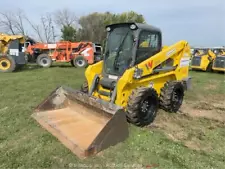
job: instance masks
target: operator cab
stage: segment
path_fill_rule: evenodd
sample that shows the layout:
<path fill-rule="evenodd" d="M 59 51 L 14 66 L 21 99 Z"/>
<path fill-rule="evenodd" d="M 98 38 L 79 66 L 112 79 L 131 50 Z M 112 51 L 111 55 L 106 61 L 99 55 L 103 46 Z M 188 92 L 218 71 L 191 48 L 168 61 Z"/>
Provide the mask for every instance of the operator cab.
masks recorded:
<path fill-rule="evenodd" d="M 217 48 L 219 49 L 215 49 L 214 48 L 213 53 L 215 53 L 217 56 L 225 54 L 224 53 L 224 49 L 222 48 Z"/>
<path fill-rule="evenodd" d="M 104 58 L 103 75 L 108 76 L 106 75 L 122 76 L 125 71 L 130 68 L 138 64 L 152 56 L 161 51 L 162 45 L 162 40 L 161 33 L 160 29 L 149 25 L 138 23 L 121 23 L 117 24 L 114 24 L 106 26 L 107 35 L 106 44 L 104 52 Z"/>
<path fill-rule="evenodd" d="M 198 48 L 194 49 L 193 56 L 196 57 L 200 57 L 208 54 L 208 51 L 209 49 L 200 48 L 196 49 Z"/>

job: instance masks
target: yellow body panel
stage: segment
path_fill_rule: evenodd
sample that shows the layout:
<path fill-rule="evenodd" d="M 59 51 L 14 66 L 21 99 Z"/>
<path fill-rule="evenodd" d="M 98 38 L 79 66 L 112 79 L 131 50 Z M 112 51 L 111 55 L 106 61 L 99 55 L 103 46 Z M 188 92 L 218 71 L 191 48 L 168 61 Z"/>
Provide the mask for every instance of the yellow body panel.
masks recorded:
<path fill-rule="evenodd" d="M 213 68 L 214 71 L 218 71 L 225 72 L 225 68 L 217 68 L 213 67 Z"/>
<path fill-rule="evenodd" d="M 88 66 L 85 72 L 85 76 L 88 83 L 89 84 L 92 84 L 92 82 L 96 74 L 101 75 L 102 71 L 103 63 L 103 61 L 100 61 L 92 65 L 90 65 Z M 91 86 L 89 85 L 88 85 L 89 86 L 89 90 Z"/>
<path fill-rule="evenodd" d="M 217 68 L 215 64 L 216 60 L 216 58 L 213 63 L 212 69 L 215 71 L 218 71 L 225 72 L 225 66 L 224 68 L 218 67 Z M 224 57 L 225 58 L 225 49 L 221 51 L 220 56 L 220 57 Z M 216 55 L 216 57 L 217 57 L 217 56 Z M 225 64 L 225 63 L 224 62 L 224 64 Z M 224 59 L 224 60 L 225 60 L 225 59 Z"/>
<path fill-rule="evenodd" d="M 209 49 L 207 54 L 202 54 L 204 53 L 200 50 L 198 54 L 195 56 L 200 57 L 201 57 L 200 61 L 200 65 L 199 66 L 193 65 L 189 66 L 193 69 L 199 70 L 206 71 L 210 63 L 212 63 L 212 62 L 216 57 L 216 55 L 210 50 Z M 194 56 L 191 58 L 193 59 L 196 57 Z M 210 61 L 209 59 L 210 57 Z"/>
<path fill-rule="evenodd" d="M 25 43 L 25 39 L 26 40 L 24 36 L 20 35 L 9 35 L 1 33 L 0 36 L 0 52 L 1 54 L 5 54 L 6 53 L 8 49 L 8 45 L 11 40 L 16 40 L 17 38 L 20 42 L 21 43 Z"/>
<path fill-rule="evenodd" d="M 172 80 L 182 81 L 184 79 L 188 78 L 189 72 L 189 63 L 191 54 L 190 53 L 190 47 L 186 41 L 181 41 L 171 46 L 167 46 L 163 48 L 163 50 L 155 55 L 137 65 L 138 69 L 142 69 L 142 78 L 138 79 L 134 79 L 133 76 L 135 71 L 135 67 L 126 70 L 122 76 L 119 79 L 116 86 L 117 88 L 117 94 L 115 104 L 121 106 L 125 108 L 127 104 L 128 98 L 131 94 L 132 90 L 140 86 L 147 86 L 152 85 L 159 95 L 160 94 L 160 90 L 164 85 L 167 81 Z M 102 72 L 103 61 L 96 64 L 90 65 L 86 70 L 85 74 L 88 84 L 90 90 L 93 81 L 96 74 L 100 76 L 100 80 Z M 169 58 L 173 60 L 173 66 L 177 66 L 177 70 L 162 71 L 157 74 L 152 75 L 154 68 L 160 65 L 165 66 L 164 62 Z M 98 98 L 100 98 L 106 101 L 110 101 L 110 98 L 99 94 L 98 90 L 103 90 L 101 84 L 98 84 L 97 89 L 92 95 Z M 111 92 L 105 89 L 103 91 Z"/>

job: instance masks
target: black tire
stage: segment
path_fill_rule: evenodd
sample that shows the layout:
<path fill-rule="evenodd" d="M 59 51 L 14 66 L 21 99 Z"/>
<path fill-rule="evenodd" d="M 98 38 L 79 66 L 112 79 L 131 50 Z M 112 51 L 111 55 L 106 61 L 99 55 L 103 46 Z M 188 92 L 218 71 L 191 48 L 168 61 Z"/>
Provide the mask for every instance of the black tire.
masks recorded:
<path fill-rule="evenodd" d="M 166 111 L 172 113 L 176 113 L 180 108 L 182 104 L 184 95 L 184 87 L 182 83 L 181 82 L 173 81 L 169 81 L 171 82 L 166 82 L 163 88 L 161 88 L 160 99 L 160 108 L 161 108 Z"/>
<path fill-rule="evenodd" d="M 86 80 L 82 85 L 81 87 L 81 91 L 85 93 L 88 93 L 88 84 Z"/>
<path fill-rule="evenodd" d="M 16 70 L 16 62 L 12 56 L 8 55 L 6 56 L 4 56 L 0 57 L 0 72 L 6 73 L 8 72 L 12 72 Z"/>
<path fill-rule="evenodd" d="M 88 63 L 86 59 L 82 56 L 78 56 L 74 58 L 73 63 L 76 68 L 86 68 L 88 65 Z"/>
<path fill-rule="evenodd" d="M 52 61 L 51 57 L 47 54 L 40 54 L 37 58 L 37 64 L 42 67 L 47 68 L 48 68 L 52 65 Z"/>
<path fill-rule="evenodd" d="M 158 109 L 159 105 L 159 100 L 157 92 L 152 88 L 144 87 L 140 87 L 132 91 L 132 94 L 129 96 L 126 113 L 127 119 L 128 122 L 133 124 L 136 126 L 142 127 L 148 125 L 153 122 L 157 114 Z"/>

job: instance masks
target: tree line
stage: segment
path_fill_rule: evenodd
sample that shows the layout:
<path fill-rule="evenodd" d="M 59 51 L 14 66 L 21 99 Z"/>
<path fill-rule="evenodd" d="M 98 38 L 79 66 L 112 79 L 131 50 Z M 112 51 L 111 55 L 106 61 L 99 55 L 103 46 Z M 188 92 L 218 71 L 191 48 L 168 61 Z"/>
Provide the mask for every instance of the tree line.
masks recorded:
<path fill-rule="evenodd" d="M 109 24 L 123 22 L 131 22 L 146 23 L 145 18 L 140 14 L 136 12 L 132 11 L 125 12 L 121 13 L 115 13 L 107 12 L 101 13 L 97 12 L 91 13 L 85 16 L 77 17 L 74 12 L 68 9 L 61 9 L 51 13 L 47 13 L 41 16 L 39 21 L 34 22 L 27 16 L 23 10 L 19 9 L 17 11 L 13 12 L 10 11 L 0 12 L 0 30 L 5 33 L 12 34 L 21 34 L 25 36 L 33 37 L 38 41 L 45 43 L 50 43 L 55 42 L 57 38 L 61 40 L 70 41 L 90 41 L 100 43 L 104 41 L 106 34 L 105 30 L 105 26 Z"/>

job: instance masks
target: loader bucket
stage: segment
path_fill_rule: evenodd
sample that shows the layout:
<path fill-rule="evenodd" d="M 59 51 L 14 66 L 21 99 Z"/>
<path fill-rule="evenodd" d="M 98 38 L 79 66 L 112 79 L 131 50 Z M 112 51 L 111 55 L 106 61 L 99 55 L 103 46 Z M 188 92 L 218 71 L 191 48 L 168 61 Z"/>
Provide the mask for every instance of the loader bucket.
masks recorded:
<path fill-rule="evenodd" d="M 119 107 L 113 104 L 110 104 L 98 99 L 91 97 L 84 93 L 70 88 L 61 86 L 52 92 L 41 104 L 36 107 L 35 112 L 31 115 L 39 124 L 53 135 L 65 146 L 73 152 L 77 156 L 82 159 L 95 154 L 107 148 L 125 140 L 129 136 L 128 129 L 128 125 L 126 120 L 126 116 L 123 110 Z"/>

